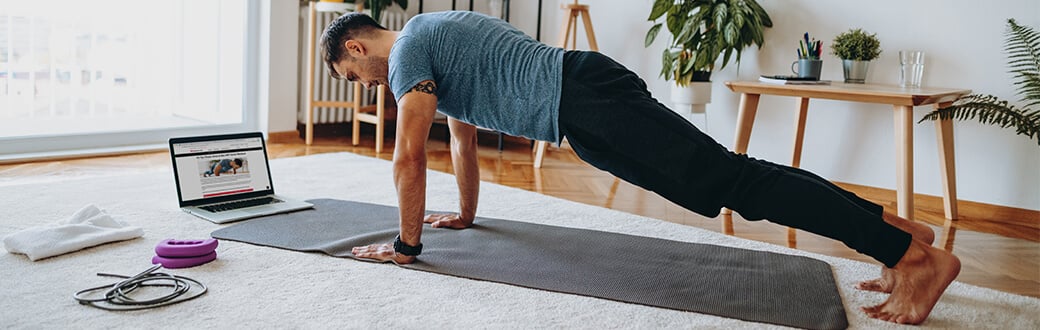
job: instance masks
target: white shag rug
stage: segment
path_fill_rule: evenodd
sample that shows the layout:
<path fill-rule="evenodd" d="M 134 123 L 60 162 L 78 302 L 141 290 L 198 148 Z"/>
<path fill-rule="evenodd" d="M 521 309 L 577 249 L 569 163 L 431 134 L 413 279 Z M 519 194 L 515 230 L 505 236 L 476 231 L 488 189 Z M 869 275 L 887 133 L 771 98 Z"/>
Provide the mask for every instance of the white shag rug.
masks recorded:
<path fill-rule="evenodd" d="M 223 241 L 217 249 L 218 260 L 200 267 L 167 271 L 197 279 L 210 287 L 207 294 L 194 300 L 153 310 L 129 312 L 109 312 L 80 305 L 72 299 L 73 292 L 114 281 L 94 275 L 99 272 L 133 275 L 149 267 L 156 243 L 167 238 L 204 238 L 224 225 L 215 225 L 179 211 L 172 172 L 161 171 L 0 187 L 0 237 L 33 226 L 53 224 L 89 204 L 96 204 L 114 217 L 144 229 L 145 237 L 91 248 L 34 262 L 22 255 L 0 253 L 0 277 L 5 285 L 0 292 L 0 327 L 9 328 L 502 328 L 776 328 L 777 326 L 499 284 L 404 269 L 388 264 L 378 264 Z M 858 307 L 882 302 L 887 295 L 853 289 L 855 283 L 878 276 L 877 266 L 719 234 L 710 231 L 563 200 L 494 184 L 482 183 L 479 211 L 480 216 L 809 256 L 832 264 L 851 328 L 897 328 L 901 326 L 867 318 Z M 396 205 L 390 162 L 343 152 L 270 161 L 277 192 L 301 199 L 330 198 Z M 954 282 L 921 328 L 969 328 L 1040 329 L 1040 300 Z M 457 189 L 452 175 L 431 171 L 428 176 L 428 209 L 457 209 Z"/>

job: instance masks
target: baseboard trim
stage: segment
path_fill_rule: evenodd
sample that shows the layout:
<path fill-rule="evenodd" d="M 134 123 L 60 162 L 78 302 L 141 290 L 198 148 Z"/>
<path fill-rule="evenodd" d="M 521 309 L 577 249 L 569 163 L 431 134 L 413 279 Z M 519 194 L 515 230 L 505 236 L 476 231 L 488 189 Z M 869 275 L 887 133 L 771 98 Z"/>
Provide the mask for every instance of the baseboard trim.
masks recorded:
<path fill-rule="evenodd" d="M 1034 210 L 963 200 L 957 200 L 958 218 L 951 221 L 959 229 L 993 233 L 1008 237 L 1023 239 L 1040 243 L 1040 210 Z M 948 225 L 943 205 L 943 197 L 921 194 L 914 194 L 914 220 L 938 226 Z M 839 186 L 855 193 L 861 197 L 882 205 L 886 211 L 896 213 L 896 190 L 839 182 L 834 182 Z"/>
<path fill-rule="evenodd" d="M 87 158 L 114 156 L 147 153 L 168 150 L 168 145 L 164 144 L 149 144 L 147 145 L 140 145 L 113 147 L 66 150 L 30 153 L 0 155 L 0 164 L 11 164 L 78 159 Z"/>
<path fill-rule="evenodd" d="M 298 131 L 283 131 L 281 132 L 272 132 L 268 133 L 268 143 L 299 143 L 303 142 L 303 138 L 300 135 Z"/>

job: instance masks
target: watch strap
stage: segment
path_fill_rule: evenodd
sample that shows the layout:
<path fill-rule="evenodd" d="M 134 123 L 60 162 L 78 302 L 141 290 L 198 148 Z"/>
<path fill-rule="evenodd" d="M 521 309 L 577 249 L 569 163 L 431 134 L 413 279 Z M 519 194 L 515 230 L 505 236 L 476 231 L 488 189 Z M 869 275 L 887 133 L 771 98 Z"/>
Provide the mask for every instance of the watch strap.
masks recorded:
<path fill-rule="evenodd" d="M 421 254 L 423 245 L 420 243 L 416 246 L 411 246 L 401 241 L 399 234 L 395 239 L 393 243 L 394 251 L 401 254 L 408 256 L 417 256 Z"/>

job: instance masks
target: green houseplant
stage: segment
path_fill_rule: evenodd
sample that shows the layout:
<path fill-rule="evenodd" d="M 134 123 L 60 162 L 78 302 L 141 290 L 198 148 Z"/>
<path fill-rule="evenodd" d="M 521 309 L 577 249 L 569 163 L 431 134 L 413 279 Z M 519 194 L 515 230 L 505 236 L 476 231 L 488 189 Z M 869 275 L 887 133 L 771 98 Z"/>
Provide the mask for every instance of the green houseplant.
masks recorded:
<path fill-rule="evenodd" d="M 371 12 L 371 17 L 378 22 L 380 22 L 382 11 L 396 3 L 403 9 L 407 9 L 408 4 L 408 0 L 364 0 L 364 8 Z M 334 2 L 338 2 L 356 4 L 358 0 L 309 0 L 311 1 Z"/>
<path fill-rule="evenodd" d="M 373 19 L 379 22 L 381 18 L 382 11 L 389 7 L 394 3 L 396 3 L 403 9 L 407 9 L 408 4 L 408 0 L 365 0 L 364 7 L 370 10 L 372 14 Z M 350 3 L 356 2 L 356 0 L 345 0 L 345 2 Z"/>
<path fill-rule="evenodd" d="M 982 123 L 997 125 L 1003 128 L 1014 128 L 1017 135 L 1023 135 L 1040 143 L 1040 108 L 1030 108 L 1040 106 L 1040 33 L 1029 27 L 1016 24 L 1015 19 L 1009 19 L 1004 49 L 1007 54 L 1010 71 L 1014 76 L 1013 85 L 1017 87 L 1016 94 L 1020 96 L 1025 108 L 1020 109 L 993 95 L 981 94 L 972 94 L 959 99 L 951 106 L 935 110 L 925 115 L 918 123 L 928 120 L 949 119 L 967 120 L 976 119 Z"/>
<path fill-rule="evenodd" d="M 692 81 L 709 81 L 711 73 L 719 56 L 724 56 L 719 69 L 723 69 L 734 55 L 738 66 L 742 50 L 753 44 L 761 47 L 764 41 L 763 34 L 764 27 L 772 27 L 772 21 L 763 8 L 754 0 L 656 0 L 648 20 L 657 23 L 648 30 L 645 39 L 645 47 L 649 47 L 654 41 L 663 26 L 673 35 L 671 42 L 662 55 L 662 66 L 661 76 L 668 80 L 674 80 L 677 85 L 685 86 Z"/>
<path fill-rule="evenodd" d="M 843 70 L 846 83 L 865 83 L 865 79 L 869 68 L 869 62 L 877 58 L 881 52 L 879 40 L 875 34 L 870 34 L 860 29 L 851 29 L 836 36 L 831 46 L 833 54 L 843 60 Z"/>
<path fill-rule="evenodd" d="M 772 26 L 772 21 L 763 8 L 754 0 L 655 0 L 648 20 L 655 23 L 647 32 L 644 42 L 645 47 L 649 47 L 664 26 L 672 36 L 669 46 L 663 51 L 661 77 L 675 82 L 672 89 L 671 98 L 676 111 L 687 109 L 693 113 L 704 113 L 711 96 L 710 76 L 720 55 L 722 59 L 719 69 L 723 69 L 733 58 L 739 64 L 742 51 L 752 44 L 762 47 L 764 28 Z"/>

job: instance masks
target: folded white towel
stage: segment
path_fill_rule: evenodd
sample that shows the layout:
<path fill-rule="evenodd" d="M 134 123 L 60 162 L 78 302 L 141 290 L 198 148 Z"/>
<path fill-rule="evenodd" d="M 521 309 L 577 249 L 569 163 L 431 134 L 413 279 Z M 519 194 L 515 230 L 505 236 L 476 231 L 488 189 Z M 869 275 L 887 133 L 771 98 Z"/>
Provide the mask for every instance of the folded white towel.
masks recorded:
<path fill-rule="evenodd" d="M 6 250 L 11 253 L 24 254 L 32 261 L 63 254 L 98 245 L 111 242 L 131 239 L 143 236 L 144 232 L 140 227 L 131 226 L 124 222 L 113 218 L 95 205 L 91 204 L 83 208 L 67 219 L 55 225 L 39 226 L 30 228 L 10 234 L 3 239 Z"/>

